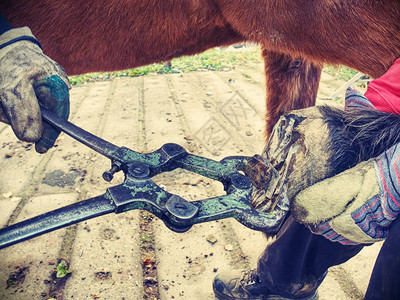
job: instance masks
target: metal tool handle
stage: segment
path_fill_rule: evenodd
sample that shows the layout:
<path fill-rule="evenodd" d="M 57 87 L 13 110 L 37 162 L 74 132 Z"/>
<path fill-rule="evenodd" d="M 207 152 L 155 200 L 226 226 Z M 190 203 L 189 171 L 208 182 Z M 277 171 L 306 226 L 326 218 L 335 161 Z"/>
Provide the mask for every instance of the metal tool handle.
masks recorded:
<path fill-rule="evenodd" d="M 85 145 L 97 152 L 111 159 L 116 159 L 114 154 L 119 148 L 119 147 L 94 135 L 75 125 L 64 119 L 59 117 L 55 114 L 49 110 L 42 107 L 41 108 L 42 119 L 49 124 L 54 127 L 64 132 L 80 142 Z"/>
<path fill-rule="evenodd" d="M 0 230 L 0 249 L 32 238 L 85 220 L 103 215 L 115 211 L 115 204 L 104 196 L 99 196 L 94 198 L 93 198 L 70 205 L 35 217 L 6 227 Z"/>

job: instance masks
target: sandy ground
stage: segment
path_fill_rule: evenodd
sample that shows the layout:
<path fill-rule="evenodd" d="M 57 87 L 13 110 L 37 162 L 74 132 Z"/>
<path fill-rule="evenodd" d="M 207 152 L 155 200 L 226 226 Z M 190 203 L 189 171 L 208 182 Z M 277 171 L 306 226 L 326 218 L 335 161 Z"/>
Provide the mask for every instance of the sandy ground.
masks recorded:
<path fill-rule="evenodd" d="M 213 299 L 212 281 L 217 272 L 232 268 L 254 268 L 258 258 L 268 243 L 261 233 L 253 231 L 230 219 L 197 225 L 185 233 L 175 233 L 167 229 L 161 221 L 155 218 L 151 223 L 151 233 L 140 227 L 138 210 L 121 214 L 112 214 L 83 222 L 72 228 L 59 230 L 10 247 L 0 251 L 0 299 L 143 299 L 148 291 L 159 292 L 159 299 Z M 169 142 L 178 143 L 190 152 L 217 160 L 230 155 L 254 155 L 263 149 L 264 83 L 262 65 L 250 65 L 225 72 L 199 72 L 165 75 L 153 75 L 137 78 L 121 78 L 74 87 L 71 91 L 71 122 L 115 144 L 136 150 L 150 152 Z M 17 141 L 9 127 L 1 124 L 0 171 L 0 225 L 10 224 L 105 192 L 106 188 L 121 182 L 121 175 L 116 176 L 112 183 L 106 183 L 101 177 L 102 172 L 108 170 L 110 165 L 108 160 L 62 133 L 57 146 L 44 155 L 35 154 L 31 145 Z M 360 254 L 345 264 L 332 268 L 320 289 L 320 299 L 360 299 L 365 292 L 380 243 L 364 249 Z M 156 181 L 168 190 L 191 201 L 223 194 L 220 183 L 178 170 L 157 177 Z M 327 98 L 343 83 L 323 73 L 319 99 Z M 62 280 L 54 278 L 54 270 L 61 257 L 69 261 L 72 273 Z M 144 243 L 152 249 L 154 256 L 147 258 Z M 153 269 L 149 276 L 143 275 L 142 266 Z M 141 221 L 152 218 L 144 215 Z"/>

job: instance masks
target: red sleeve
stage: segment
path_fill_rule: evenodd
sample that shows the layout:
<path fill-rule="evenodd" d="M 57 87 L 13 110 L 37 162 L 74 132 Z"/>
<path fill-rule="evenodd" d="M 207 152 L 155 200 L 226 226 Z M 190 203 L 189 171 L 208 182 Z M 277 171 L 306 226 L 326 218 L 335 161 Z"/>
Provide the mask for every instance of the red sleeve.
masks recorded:
<path fill-rule="evenodd" d="M 386 73 L 382 76 L 372 81 L 371 81 L 365 94 L 365 96 L 374 106 L 378 110 L 390 113 L 395 113 L 400 114 L 400 58 L 395 61 L 395 62 Z"/>

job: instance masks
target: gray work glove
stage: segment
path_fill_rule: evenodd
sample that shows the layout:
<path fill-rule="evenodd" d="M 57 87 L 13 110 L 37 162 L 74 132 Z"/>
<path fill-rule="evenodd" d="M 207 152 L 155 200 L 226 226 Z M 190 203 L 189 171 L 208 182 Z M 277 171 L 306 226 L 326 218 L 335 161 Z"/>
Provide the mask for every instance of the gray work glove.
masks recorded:
<path fill-rule="evenodd" d="M 59 132 L 48 125 L 42 123 L 40 106 L 47 108 L 63 118 L 68 118 L 69 112 L 69 94 L 70 84 L 65 72 L 58 64 L 45 55 L 37 44 L 29 40 L 17 40 L 23 37 L 35 38 L 28 27 L 10 29 L 0 36 L 0 81 L 0 121 L 10 124 L 17 137 L 21 140 L 29 142 L 36 142 L 36 152 L 43 153 L 53 146 Z"/>

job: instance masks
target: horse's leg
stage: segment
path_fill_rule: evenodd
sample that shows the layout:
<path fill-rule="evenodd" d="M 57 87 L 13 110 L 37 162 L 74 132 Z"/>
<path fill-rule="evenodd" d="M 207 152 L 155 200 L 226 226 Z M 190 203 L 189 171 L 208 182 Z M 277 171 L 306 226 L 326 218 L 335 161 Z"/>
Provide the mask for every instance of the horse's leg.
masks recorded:
<path fill-rule="evenodd" d="M 266 135 L 269 136 L 274 125 L 280 116 L 292 110 L 297 109 L 304 108 L 315 105 L 316 98 L 319 82 L 322 66 L 322 64 L 314 63 L 301 57 L 293 57 L 288 55 L 275 52 L 270 52 L 263 48 L 262 54 L 265 62 L 266 84 L 266 119 L 267 123 L 266 128 Z"/>

